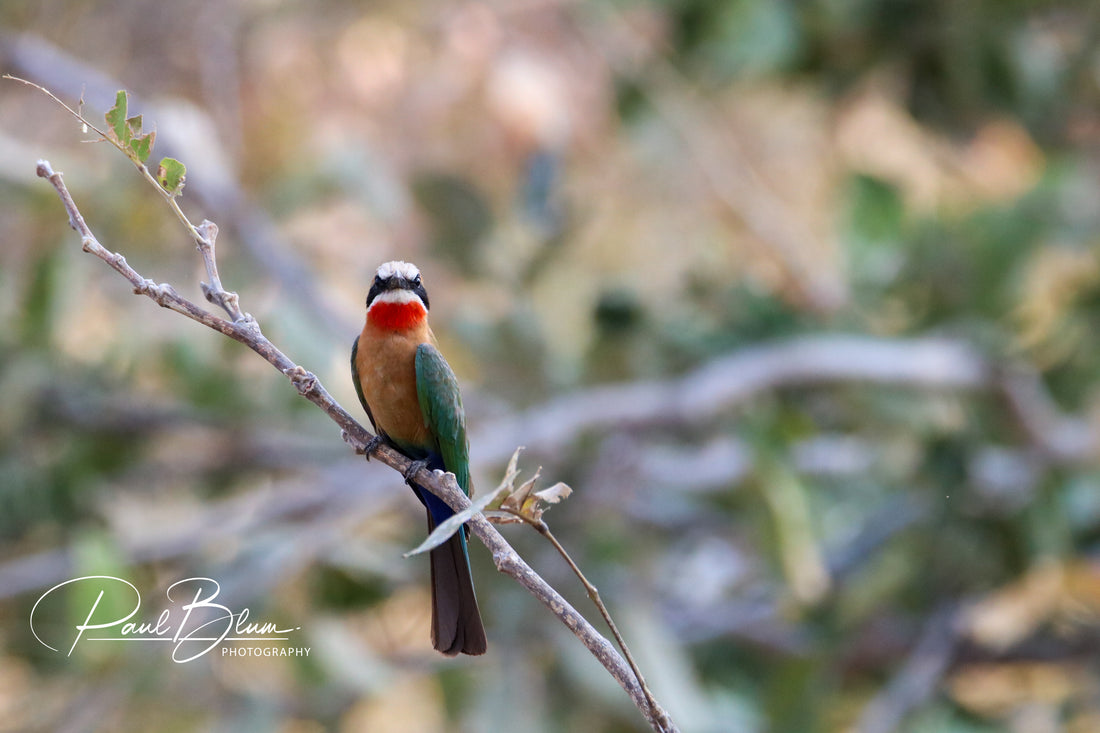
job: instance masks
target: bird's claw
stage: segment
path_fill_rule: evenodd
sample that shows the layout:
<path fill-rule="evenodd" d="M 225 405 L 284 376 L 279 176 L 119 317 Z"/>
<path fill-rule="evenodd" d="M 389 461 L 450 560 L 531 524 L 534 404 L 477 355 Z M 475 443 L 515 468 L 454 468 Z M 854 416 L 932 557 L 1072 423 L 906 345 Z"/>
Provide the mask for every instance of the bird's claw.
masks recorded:
<path fill-rule="evenodd" d="M 414 482 L 414 476 L 422 469 L 428 466 L 428 460 L 417 460 L 411 462 L 403 474 L 406 483 L 411 486 Z"/>
<path fill-rule="evenodd" d="M 367 461 L 370 461 L 373 453 L 380 445 L 386 442 L 385 437 L 380 434 L 376 434 L 366 444 L 364 447 L 364 454 Z"/>

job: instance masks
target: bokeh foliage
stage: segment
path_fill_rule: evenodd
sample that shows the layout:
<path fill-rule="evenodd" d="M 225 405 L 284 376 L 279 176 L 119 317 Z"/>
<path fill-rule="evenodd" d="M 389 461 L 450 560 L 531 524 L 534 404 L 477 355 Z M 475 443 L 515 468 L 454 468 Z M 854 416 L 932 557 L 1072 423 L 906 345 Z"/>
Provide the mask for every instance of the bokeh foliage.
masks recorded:
<path fill-rule="evenodd" d="M 432 295 L 434 329 L 464 385 L 473 436 L 528 408 L 599 385 L 682 378 L 728 354 L 803 335 L 944 336 L 973 345 L 995 371 L 1030 373 L 1084 436 L 1096 434 L 1100 273 L 1096 110 L 1100 101 L 1099 15 L 1090 2 L 767 0 L 540 3 L 269 3 L 135 0 L 113 4 L 21 0 L 0 5 L 0 67 L 75 97 L 103 74 L 135 93 L 130 108 L 189 171 L 182 206 L 219 223 L 222 276 L 272 339 L 354 408 L 346 355 L 373 267 L 395 257 L 418 262 Z M 71 119 L 22 87 L 5 81 L 0 96 L 0 405 L 0 728 L 58 730 L 91 709 L 106 730 L 641 731 L 642 722 L 623 694 L 545 612 L 473 551 L 491 653 L 481 660 L 442 661 L 427 648 L 426 564 L 399 557 L 423 536 L 422 517 L 395 475 L 348 454 L 335 428 L 246 350 L 129 294 L 122 280 L 81 252 L 49 187 L 33 177 L 35 157 L 52 159 L 99 237 L 146 275 L 199 299 L 200 266 L 186 235 L 120 154 L 82 139 Z M 528 445 L 527 460 L 577 492 L 548 518 L 619 618 L 655 692 L 685 731 L 831 732 L 859 729 L 924 641 L 947 661 L 893 729 L 912 733 L 1088 731 L 1099 729 L 1100 475 L 1093 445 L 1061 456 L 1031 436 L 998 390 L 813 381 L 759 394 L 713 418 L 660 420 L 576 434 L 563 446 Z M 122 575 L 155 595 L 188 574 L 217 576 L 232 601 L 301 629 L 309 659 L 211 659 L 180 666 L 144 648 L 61 659 L 27 636 L 26 616 L 40 592 L 60 579 L 90 573 Z M 534 534 L 511 530 L 517 549 L 581 609 L 587 602 L 555 555 Z M 496 454 L 480 463 L 475 484 L 493 487 L 504 464 Z"/>

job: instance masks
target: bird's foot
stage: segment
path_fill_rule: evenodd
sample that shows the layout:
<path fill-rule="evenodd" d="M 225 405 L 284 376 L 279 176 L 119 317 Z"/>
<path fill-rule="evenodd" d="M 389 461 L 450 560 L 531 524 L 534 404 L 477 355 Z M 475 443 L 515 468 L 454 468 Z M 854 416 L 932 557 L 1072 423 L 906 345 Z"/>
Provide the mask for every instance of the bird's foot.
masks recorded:
<path fill-rule="evenodd" d="M 386 442 L 386 438 L 380 434 L 376 434 L 370 439 L 364 447 L 364 454 L 367 461 L 370 461 L 374 450 Z"/>
<path fill-rule="evenodd" d="M 421 469 L 426 468 L 428 464 L 428 460 L 417 460 L 411 462 L 403 474 L 406 483 L 411 486 L 414 483 L 413 478 Z"/>

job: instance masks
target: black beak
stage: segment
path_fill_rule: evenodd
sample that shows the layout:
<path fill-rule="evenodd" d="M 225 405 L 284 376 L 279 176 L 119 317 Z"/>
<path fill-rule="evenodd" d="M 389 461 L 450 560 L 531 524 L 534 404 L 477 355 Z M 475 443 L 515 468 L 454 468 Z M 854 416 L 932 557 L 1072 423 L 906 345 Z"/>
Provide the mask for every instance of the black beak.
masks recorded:
<path fill-rule="evenodd" d="M 413 289 L 412 283 L 400 276 L 395 276 L 388 279 L 382 283 L 384 291 L 385 290 Z"/>

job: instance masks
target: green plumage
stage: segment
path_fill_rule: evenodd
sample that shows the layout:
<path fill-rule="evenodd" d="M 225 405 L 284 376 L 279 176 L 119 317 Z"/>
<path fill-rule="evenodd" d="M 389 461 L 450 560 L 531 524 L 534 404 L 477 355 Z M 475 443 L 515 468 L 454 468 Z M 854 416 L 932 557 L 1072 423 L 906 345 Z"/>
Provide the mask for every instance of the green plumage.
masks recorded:
<path fill-rule="evenodd" d="M 417 396 L 423 417 L 436 441 L 435 449 L 440 455 L 447 470 L 453 472 L 461 489 L 469 496 L 469 460 L 464 411 L 456 377 L 439 351 L 432 344 L 424 343 L 417 348 L 415 362 Z"/>

